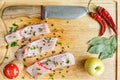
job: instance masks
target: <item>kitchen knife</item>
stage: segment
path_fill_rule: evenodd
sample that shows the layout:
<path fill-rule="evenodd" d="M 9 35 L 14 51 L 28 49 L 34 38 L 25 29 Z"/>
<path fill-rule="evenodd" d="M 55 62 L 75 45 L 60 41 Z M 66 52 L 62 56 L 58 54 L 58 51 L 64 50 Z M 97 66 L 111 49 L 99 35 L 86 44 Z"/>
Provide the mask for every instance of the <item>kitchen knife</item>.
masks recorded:
<path fill-rule="evenodd" d="M 34 17 L 41 17 L 41 19 L 54 18 L 66 19 L 70 19 L 79 18 L 85 15 L 87 12 L 88 11 L 86 7 L 78 6 L 12 6 L 8 7 L 4 9 L 2 17 L 3 19 L 8 18 L 14 18 L 23 16 Z"/>

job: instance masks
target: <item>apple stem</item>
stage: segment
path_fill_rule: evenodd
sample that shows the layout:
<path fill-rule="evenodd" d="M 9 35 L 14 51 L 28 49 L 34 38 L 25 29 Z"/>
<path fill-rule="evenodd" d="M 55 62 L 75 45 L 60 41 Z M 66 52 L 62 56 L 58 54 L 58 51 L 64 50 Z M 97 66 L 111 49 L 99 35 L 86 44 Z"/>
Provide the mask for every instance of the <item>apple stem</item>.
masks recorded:
<path fill-rule="evenodd" d="M 100 60 L 100 56 L 103 54 L 101 52 L 98 57 Z"/>

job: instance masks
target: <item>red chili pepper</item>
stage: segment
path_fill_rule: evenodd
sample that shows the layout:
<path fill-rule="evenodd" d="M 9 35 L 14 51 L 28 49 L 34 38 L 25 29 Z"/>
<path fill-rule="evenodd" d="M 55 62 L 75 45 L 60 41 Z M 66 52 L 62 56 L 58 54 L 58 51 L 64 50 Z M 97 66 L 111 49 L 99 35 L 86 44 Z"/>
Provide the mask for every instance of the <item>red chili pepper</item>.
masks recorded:
<path fill-rule="evenodd" d="M 101 36 L 105 33 L 106 29 L 106 24 L 104 20 L 99 14 L 92 12 L 90 12 L 90 14 L 92 17 L 94 19 L 99 22 L 100 26 L 101 24 L 101 29 L 99 35 L 100 36 Z"/>
<path fill-rule="evenodd" d="M 117 36 L 118 33 L 117 28 L 110 14 L 105 8 L 98 6 L 97 10 L 100 16 L 103 17 L 108 24 L 112 29 Z"/>

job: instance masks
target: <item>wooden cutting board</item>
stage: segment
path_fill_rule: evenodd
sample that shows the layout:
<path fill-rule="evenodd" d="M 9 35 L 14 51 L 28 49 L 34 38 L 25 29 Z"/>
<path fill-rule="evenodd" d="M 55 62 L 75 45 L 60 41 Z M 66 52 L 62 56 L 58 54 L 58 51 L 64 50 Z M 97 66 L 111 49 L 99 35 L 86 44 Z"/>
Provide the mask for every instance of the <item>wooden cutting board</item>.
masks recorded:
<path fill-rule="evenodd" d="M 29 66 L 38 60 L 35 59 L 39 59 L 40 60 L 45 58 L 46 57 L 52 56 L 60 53 L 63 47 L 64 48 L 63 52 L 69 51 L 70 52 L 74 54 L 76 63 L 74 66 L 66 67 L 58 69 L 54 72 L 51 72 L 51 74 L 55 74 L 54 77 L 55 80 L 118 80 L 117 77 L 117 68 L 118 54 L 117 50 L 115 55 L 111 58 L 104 60 L 103 61 L 105 65 L 105 73 L 98 77 L 93 77 L 88 74 L 84 69 L 84 65 L 83 64 L 86 58 L 93 56 L 97 57 L 99 55 L 91 55 L 91 54 L 87 52 L 88 46 L 87 42 L 94 37 L 98 36 L 100 25 L 88 15 L 86 15 L 83 17 L 78 19 L 68 20 L 53 19 L 49 19 L 45 21 L 40 20 L 39 18 L 35 18 L 21 17 L 13 19 L 8 19 L 2 20 L 4 19 L 0 18 L 0 43 L 1 41 L 0 48 L 0 58 L 1 56 L 0 63 L 1 63 L 0 68 L 0 80 L 3 80 L 8 79 L 4 76 L 3 71 L 4 66 L 10 62 L 14 63 L 18 66 L 20 70 L 20 74 L 19 75 L 15 80 L 20 80 L 24 78 L 26 80 L 33 79 L 26 71 L 26 66 L 25 69 L 23 65 Z M 7 50 L 6 47 L 7 44 L 4 38 L 5 35 L 8 34 L 9 30 L 13 23 L 15 23 L 20 26 L 18 27 L 23 27 L 27 25 L 42 23 L 48 23 L 51 33 L 46 35 L 42 35 L 38 37 L 35 37 L 31 40 L 35 40 L 41 37 L 41 36 L 52 37 L 57 37 L 59 38 L 58 42 L 62 43 L 62 45 L 57 45 L 54 51 L 55 51 L 55 53 L 49 52 L 41 56 L 39 55 L 35 57 L 26 59 L 26 62 L 21 61 L 17 61 L 14 57 L 14 52 L 19 48 L 17 47 L 11 48 L 10 46 Z M 8 1 L 1 0 L 0 3 L 0 14 L 2 17 L 2 12 L 6 7 L 16 5 L 72 5 L 77 6 L 75 5 L 83 6 L 87 6 L 88 0 L 63 0 L 59 1 L 55 0 L 13 0 L 6 0 Z M 104 7 L 109 11 L 113 18 L 116 22 L 117 24 L 117 1 L 111 0 L 93 0 L 92 3 Z M 108 37 L 113 34 L 111 30 L 107 29 L 107 30 L 104 36 Z M 37 80 L 47 80 L 49 79 L 49 75 L 47 75 L 39 79 Z M 66 76 L 63 79 L 62 75 Z M 55 31 L 53 30 L 57 29 L 57 31 Z M 19 44 L 21 45 L 20 41 Z"/>

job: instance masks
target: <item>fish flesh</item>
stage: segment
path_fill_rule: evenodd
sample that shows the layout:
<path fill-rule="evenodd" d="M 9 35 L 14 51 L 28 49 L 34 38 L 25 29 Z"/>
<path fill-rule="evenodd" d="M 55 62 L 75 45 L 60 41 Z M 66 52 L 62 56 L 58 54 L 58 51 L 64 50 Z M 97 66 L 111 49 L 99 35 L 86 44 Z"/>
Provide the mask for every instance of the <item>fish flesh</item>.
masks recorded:
<path fill-rule="evenodd" d="M 35 55 L 43 53 L 54 50 L 55 46 L 57 42 L 58 38 L 50 38 L 42 37 L 41 39 L 37 40 L 27 44 L 28 45 L 21 47 L 23 48 L 19 48 L 16 52 L 15 55 L 17 58 L 18 59 L 23 59 L 23 58 L 35 56 Z"/>
<path fill-rule="evenodd" d="M 40 61 L 36 62 L 32 65 L 27 68 L 27 72 L 34 78 L 36 79 L 40 78 L 45 75 L 51 72 L 51 71 L 56 69 L 59 68 L 66 66 L 70 66 L 75 64 L 75 60 L 73 55 L 71 53 L 67 52 L 63 54 L 61 54 L 47 58 L 44 59 Z"/>
<path fill-rule="evenodd" d="M 20 29 L 15 32 L 12 33 L 5 36 L 7 42 L 10 43 L 14 42 L 18 40 L 24 40 L 32 38 L 33 36 L 37 36 L 41 34 L 45 34 L 50 33 L 50 29 L 48 28 L 48 24 L 44 23 L 46 24 L 41 24 L 31 25 L 24 28 Z"/>

